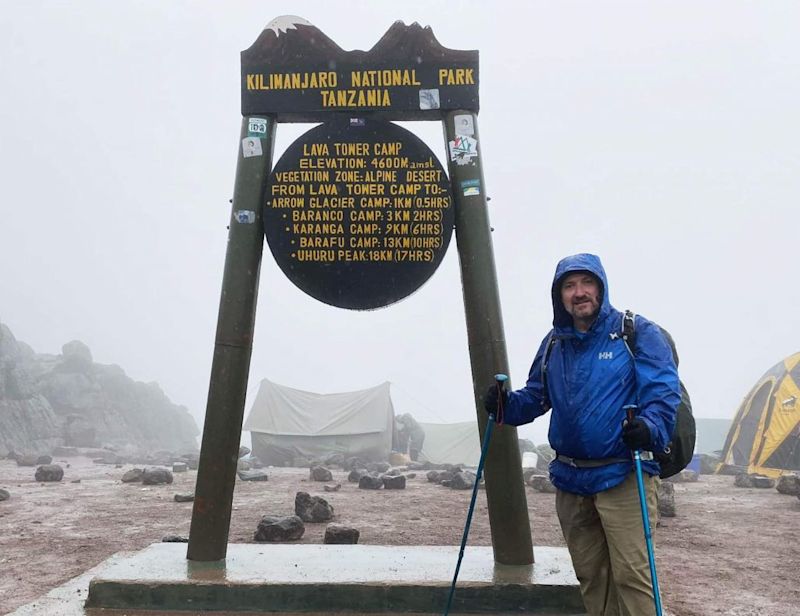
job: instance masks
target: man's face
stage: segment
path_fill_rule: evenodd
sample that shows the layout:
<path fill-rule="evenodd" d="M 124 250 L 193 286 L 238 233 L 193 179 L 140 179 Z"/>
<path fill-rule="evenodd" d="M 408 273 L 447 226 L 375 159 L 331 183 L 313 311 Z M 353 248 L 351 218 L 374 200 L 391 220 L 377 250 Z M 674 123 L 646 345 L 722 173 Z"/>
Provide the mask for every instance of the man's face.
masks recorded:
<path fill-rule="evenodd" d="M 597 278 L 586 272 L 576 272 L 566 276 L 561 285 L 561 297 L 565 310 L 572 316 L 576 326 L 591 324 L 599 311 L 600 303 L 600 286 Z"/>

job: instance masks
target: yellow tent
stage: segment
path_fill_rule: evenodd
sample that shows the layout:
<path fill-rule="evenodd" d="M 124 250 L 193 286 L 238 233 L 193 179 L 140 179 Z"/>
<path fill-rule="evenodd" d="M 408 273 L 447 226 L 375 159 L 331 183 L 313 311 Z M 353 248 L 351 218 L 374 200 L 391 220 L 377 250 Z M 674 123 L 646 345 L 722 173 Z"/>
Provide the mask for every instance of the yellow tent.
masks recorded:
<path fill-rule="evenodd" d="M 778 477 L 783 471 L 800 471 L 800 371 L 800 353 L 795 353 L 774 366 L 761 377 L 745 398 L 738 410 L 727 437 L 719 471 L 724 472 L 738 470 Z"/>

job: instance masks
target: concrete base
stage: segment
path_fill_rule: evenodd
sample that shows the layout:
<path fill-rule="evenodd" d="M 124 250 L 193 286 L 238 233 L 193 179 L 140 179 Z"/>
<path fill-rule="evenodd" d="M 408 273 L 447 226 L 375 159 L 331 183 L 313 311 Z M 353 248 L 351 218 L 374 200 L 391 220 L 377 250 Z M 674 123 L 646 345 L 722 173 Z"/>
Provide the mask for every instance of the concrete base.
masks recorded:
<path fill-rule="evenodd" d="M 209 563 L 187 561 L 185 544 L 160 543 L 100 569 L 90 583 L 86 607 L 124 610 L 264 612 L 402 612 L 441 613 L 445 606 L 458 556 L 458 546 L 410 546 L 242 544 L 229 545 L 226 560 Z M 566 548 L 535 547 L 535 565 L 519 567 L 495 565 L 491 547 L 467 547 L 462 563 L 451 612 L 527 613 L 552 615 L 584 613 L 578 587 Z"/>

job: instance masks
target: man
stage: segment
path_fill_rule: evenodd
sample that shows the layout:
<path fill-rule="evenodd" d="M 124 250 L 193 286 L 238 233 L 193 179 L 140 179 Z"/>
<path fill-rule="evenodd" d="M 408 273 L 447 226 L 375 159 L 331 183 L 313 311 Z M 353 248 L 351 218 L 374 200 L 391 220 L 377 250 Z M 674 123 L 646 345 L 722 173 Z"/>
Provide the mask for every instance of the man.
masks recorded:
<path fill-rule="evenodd" d="M 403 453 L 407 453 L 412 461 L 417 461 L 423 445 L 425 437 L 425 431 L 414 418 L 411 414 L 405 413 L 396 417 L 395 422 L 397 437 L 397 446 L 396 450 Z"/>
<path fill-rule="evenodd" d="M 557 266 L 552 288 L 554 316 L 553 329 L 544 339 L 533 362 L 525 388 L 511 392 L 501 391 L 497 385 L 490 388 L 485 398 L 486 411 L 494 412 L 500 407 L 502 421 L 515 426 L 530 422 L 553 408 L 548 439 L 557 456 L 550 466 L 551 480 L 557 489 L 556 510 L 578 579 L 585 607 L 590 616 L 645 616 L 656 613 L 631 449 L 643 449 L 643 469 L 650 520 L 656 521 L 656 499 L 659 465 L 646 452 L 665 450 L 673 430 L 680 393 L 677 371 L 670 349 L 657 325 L 637 315 L 635 322 L 635 361 L 621 338 L 623 314 L 610 305 L 606 275 L 597 255 L 580 254 L 564 258 Z M 636 418 L 625 422 L 624 405 L 638 404 Z"/>

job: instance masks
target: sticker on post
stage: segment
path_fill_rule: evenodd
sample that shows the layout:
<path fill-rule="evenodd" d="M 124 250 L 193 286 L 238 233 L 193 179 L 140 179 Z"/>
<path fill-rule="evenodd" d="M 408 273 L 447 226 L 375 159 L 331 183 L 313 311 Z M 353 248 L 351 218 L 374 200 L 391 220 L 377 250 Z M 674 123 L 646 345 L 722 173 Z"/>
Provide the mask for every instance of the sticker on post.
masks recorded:
<path fill-rule="evenodd" d="M 460 183 L 462 190 L 463 196 L 480 196 L 480 179 L 471 179 L 469 180 L 465 180 Z"/>
<path fill-rule="evenodd" d="M 248 137 L 266 137 L 267 133 L 267 119 L 252 117 L 248 119 Z"/>
<path fill-rule="evenodd" d="M 472 136 L 474 135 L 474 120 L 472 115 L 464 114 L 454 115 L 454 125 L 455 135 Z"/>
<path fill-rule="evenodd" d="M 256 217 L 255 211 L 249 210 L 235 210 L 234 213 L 234 217 L 237 222 L 243 224 L 251 224 L 255 223 Z"/>
<path fill-rule="evenodd" d="M 475 165 L 478 154 L 477 149 L 478 141 L 471 136 L 457 136 L 454 140 L 449 142 L 450 159 L 460 166 L 468 165 Z"/>
<path fill-rule="evenodd" d="M 419 99 L 420 109 L 423 110 L 440 109 L 440 97 L 438 89 L 421 89 L 419 92 Z"/>
<path fill-rule="evenodd" d="M 260 138 L 254 137 L 250 137 L 242 139 L 242 150 L 244 158 L 254 157 L 263 155 L 262 147 Z"/>

